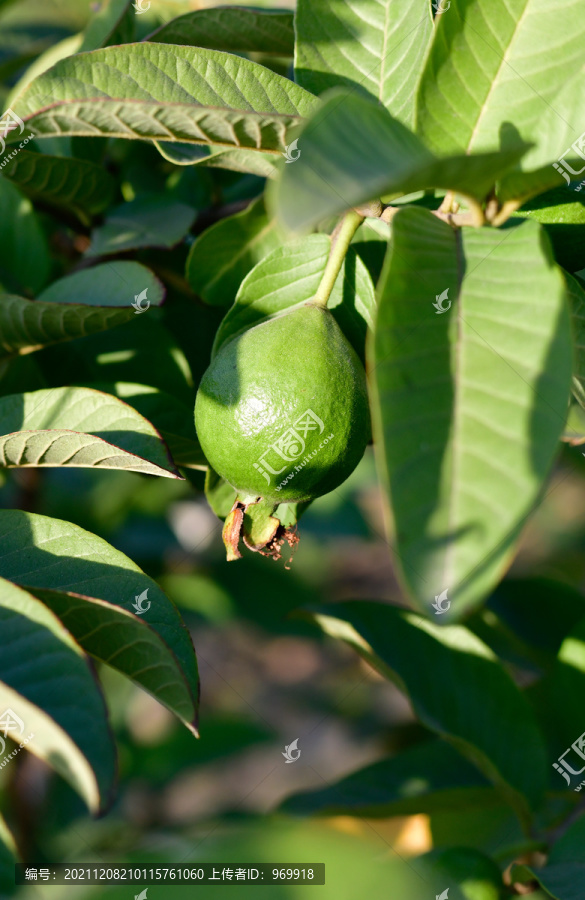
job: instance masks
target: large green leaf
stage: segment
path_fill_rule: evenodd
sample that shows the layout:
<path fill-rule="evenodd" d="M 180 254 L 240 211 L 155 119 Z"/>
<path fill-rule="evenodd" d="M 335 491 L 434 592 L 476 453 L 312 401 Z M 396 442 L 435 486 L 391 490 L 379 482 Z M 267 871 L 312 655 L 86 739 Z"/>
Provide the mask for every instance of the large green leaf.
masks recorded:
<path fill-rule="evenodd" d="M 0 646 L 0 710 L 11 710 L 21 721 L 22 725 L 11 728 L 8 735 L 18 742 L 23 742 L 32 734 L 26 748 L 45 760 L 74 786 L 94 812 L 104 808 L 110 803 L 115 777 L 115 749 L 108 725 L 105 704 L 94 676 L 81 650 L 55 616 L 37 599 L 8 581 L 0 578 Z"/>
<path fill-rule="evenodd" d="M 151 605 L 144 614 L 144 620 L 160 637 L 173 653 L 180 665 L 193 697 L 198 697 L 198 677 L 195 653 L 189 634 L 176 609 L 156 583 L 139 569 L 130 559 L 103 540 L 71 523 L 17 510 L 0 510 L 0 575 L 33 591 L 37 589 L 65 591 L 105 601 L 133 613 L 136 599 L 144 594 Z"/>
<path fill-rule="evenodd" d="M 106 601 L 69 592 L 43 590 L 36 588 L 31 590 L 60 620 L 86 653 L 114 668 L 143 688 L 180 718 L 189 729 L 195 731 L 198 697 L 194 695 L 173 653 L 153 628 L 143 619 Z"/>
<path fill-rule="evenodd" d="M 485 808 L 501 801 L 498 795 L 480 773 L 447 743 L 435 739 L 416 746 L 388 759 L 381 760 L 346 776 L 340 780 L 323 788 L 294 795 L 286 799 L 282 806 L 282 812 L 300 815 L 316 814 L 325 815 L 357 815 L 369 818 L 410 815 L 462 808 Z"/>
<path fill-rule="evenodd" d="M 294 49 L 294 14 L 287 10 L 269 10 L 240 7 L 217 6 L 207 9 L 199 9 L 180 16 L 163 25 L 147 37 L 148 41 L 181 45 L 190 45 L 214 50 L 272 53 L 285 56 L 292 56 Z"/>
<path fill-rule="evenodd" d="M 491 151 L 508 146 L 520 139 L 538 142 L 543 133 L 542 120 L 565 87 L 567 80 L 582 66 L 585 25 L 578 0 L 452 0 L 448 12 L 441 15 L 420 87 L 418 110 L 419 128 L 428 145 L 440 152 L 474 152 Z"/>
<path fill-rule="evenodd" d="M 108 263 L 79 271 L 56 281 L 33 301 L 14 295 L 0 295 L 0 357 L 31 352 L 52 343 L 81 337 L 110 328 L 133 319 L 139 312 L 131 305 L 137 301 L 144 308 L 146 299 L 152 307 L 160 305 L 164 296 L 163 285 L 147 268 L 134 261 Z M 135 299 L 145 292 L 145 297 L 139 301 Z"/>
<path fill-rule="evenodd" d="M 166 477 L 181 477 L 160 435 L 150 422 L 123 401 L 100 391 L 77 387 L 62 387 L 0 397 L 0 467 L 46 466 L 57 467 L 86 467 L 116 469 Z"/>
<path fill-rule="evenodd" d="M 191 248 L 186 266 L 186 275 L 193 289 L 203 300 L 212 305 L 229 307 L 233 303 L 242 280 L 257 263 L 280 244 L 275 221 L 267 215 L 263 196 L 243 211 L 222 219 L 201 234 Z"/>
<path fill-rule="evenodd" d="M 317 234 L 296 240 L 279 247 L 257 265 L 243 281 L 234 304 L 224 318 L 217 332 L 214 344 L 214 353 L 234 335 L 255 325 L 265 319 L 302 304 L 314 296 L 323 276 L 331 246 L 329 235 Z M 359 356 L 363 359 L 367 327 L 372 325 L 375 312 L 374 289 L 367 269 L 351 246 L 329 298 L 328 307 Z"/>
<path fill-rule="evenodd" d="M 69 157 L 51 156 L 33 152 L 23 149 L 2 168 L 2 175 L 33 196 L 57 205 L 91 213 L 100 212 L 108 206 L 114 193 L 115 183 L 112 177 L 103 167 L 89 161 Z"/>
<path fill-rule="evenodd" d="M 89 385 L 97 390 L 113 394 L 135 409 L 157 429 L 171 451 L 172 458 L 176 465 L 190 468 L 207 469 L 207 462 L 196 436 L 192 408 L 170 394 L 149 385 L 119 382 L 117 383 L 101 383 Z"/>
<path fill-rule="evenodd" d="M 341 85 L 367 93 L 383 104 L 397 119 L 412 127 L 415 119 L 414 98 L 433 33 L 431 10 L 429 4 L 414 5 L 410 0 L 363 0 L 356 4 L 346 0 L 298 0 L 296 16 L 296 34 L 295 73 L 298 83 L 317 95 L 330 88 Z"/>
<path fill-rule="evenodd" d="M 380 283 L 376 341 L 371 347 L 374 431 L 377 436 L 379 472 L 389 493 L 396 530 L 396 550 L 407 591 L 419 608 L 431 615 L 433 600 L 447 589 L 451 605 L 441 621 L 457 618 L 480 603 L 509 562 L 517 537 L 539 496 L 550 469 L 565 422 L 571 379 L 571 338 L 565 284 L 540 226 L 530 221 L 502 231 L 490 228 L 455 230 L 425 210 L 412 208 L 399 211 L 394 219 L 392 251 Z M 443 307 L 443 315 L 435 308 L 434 297 Z"/>
<path fill-rule="evenodd" d="M 518 197 L 529 197 L 559 185 L 565 190 L 568 203 L 579 198 L 578 194 L 584 190 L 585 166 L 583 155 L 583 133 L 579 134 L 585 117 L 585 65 L 577 74 L 563 82 L 561 89 L 538 122 L 537 143 L 522 161 L 522 171 L 509 172 L 503 179 L 499 192 L 503 199 Z"/>
<path fill-rule="evenodd" d="M 416 135 L 376 104 L 355 94 L 336 90 L 306 124 L 298 139 L 299 159 L 285 166 L 277 192 L 277 208 L 285 224 L 294 229 L 309 228 L 328 216 L 339 213 L 347 208 L 387 194 L 404 194 L 431 188 L 445 188 L 482 200 L 504 172 L 516 163 L 526 148 L 516 148 L 498 153 L 438 158 L 429 151 Z"/>
<path fill-rule="evenodd" d="M 345 640 L 376 668 L 408 694 L 416 714 L 423 724 L 446 739 L 461 753 L 473 762 L 502 792 L 522 819 L 528 819 L 528 806 L 538 807 L 546 784 L 546 756 L 544 744 L 531 707 L 497 659 L 481 641 L 462 626 L 441 626 L 416 615 L 388 605 L 363 601 L 334 604 L 314 613 L 315 620 L 331 636 Z M 526 766 L 527 753 L 531 761 L 530 767 Z"/>
<path fill-rule="evenodd" d="M 39 291 L 47 281 L 50 273 L 50 260 L 47 240 L 31 203 L 18 188 L 5 178 L 0 177 L 0 290 L 15 291 L 33 294 Z M 4 328 L 0 326 L 0 344 L 2 343 Z"/>
<path fill-rule="evenodd" d="M 107 48 L 64 59 L 32 82 L 15 102 L 14 110 L 36 136 L 65 134 L 97 135 L 218 145 L 279 153 L 285 149 L 287 129 L 309 113 L 317 102 L 313 96 L 287 79 L 249 60 L 217 51 L 165 44 L 141 43 Z"/>
<path fill-rule="evenodd" d="M 171 196 L 163 194 L 149 194 L 140 196 L 109 211 L 103 223 L 93 231 L 91 244 L 85 255 L 89 257 L 104 256 L 147 247 L 171 248 L 180 242 L 188 232 L 193 223 L 196 213 L 192 207 L 178 201 Z"/>

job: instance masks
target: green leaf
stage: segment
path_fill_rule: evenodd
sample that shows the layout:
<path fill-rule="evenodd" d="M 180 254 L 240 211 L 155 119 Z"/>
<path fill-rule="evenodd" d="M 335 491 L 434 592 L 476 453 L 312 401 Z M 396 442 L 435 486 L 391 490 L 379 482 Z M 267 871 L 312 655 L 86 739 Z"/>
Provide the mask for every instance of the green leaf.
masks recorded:
<path fill-rule="evenodd" d="M 100 383 L 87 386 L 115 395 L 136 410 L 155 427 L 169 448 L 175 465 L 206 470 L 207 462 L 196 436 L 192 409 L 168 393 L 148 385 L 117 382 L 116 384 Z"/>
<path fill-rule="evenodd" d="M 254 266 L 280 244 L 275 221 L 267 215 L 263 197 L 260 197 L 244 210 L 219 221 L 202 233 L 191 247 L 186 266 L 186 276 L 192 288 L 203 300 L 211 305 L 228 307 L 232 305 L 242 280 Z"/>
<path fill-rule="evenodd" d="M 524 866 L 514 866 L 510 874 L 520 882 L 536 879 L 555 900 L 585 900 L 585 819 L 581 817 L 572 823 L 551 849 L 546 866 L 540 869 Z"/>
<path fill-rule="evenodd" d="M 294 51 L 294 14 L 287 10 L 269 10 L 239 7 L 218 6 L 208 9 L 200 9 L 180 16 L 163 25 L 148 36 L 145 40 L 161 43 L 196 46 L 202 48 L 235 52 L 255 52 L 272 53 L 284 56 L 292 56 Z"/>
<path fill-rule="evenodd" d="M 175 165 L 187 166 L 202 165 L 207 164 L 212 156 L 223 152 L 215 148 L 211 148 L 210 146 L 177 142 L 155 141 L 154 145 L 165 159 Z M 226 151 L 229 153 L 238 153 L 244 151 Z"/>
<path fill-rule="evenodd" d="M 86 306 L 120 308 L 130 305 L 132 316 L 137 314 L 136 308 L 132 308 L 132 302 L 135 298 L 134 291 L 149 294 L 139 304 L 146 307 L 146 301 L 153 307 L 161 306 L 164 296 L 164 289 L 161 283 L 146 266 L 134 261 L 113 261 L 82 269 L 55 281 L 40 294 L 35 302 L 66 304 L 82 304 Z"/>
<path fill-rule="evenodd" d="M 324 273 L 332 241 L 328 235 L 318 234 L 296 240 L 279 247 L 257 265 L 243 281 L 233 306 L 225 316 L 217 332 L 213 352 L 217 353 L 221 346 L 236 334 L 288 309 L 301 305 L 314 296 Z M 372 282 L 365 266 L 351 246 L 330 296 L 328 306 L 342 330 L 362 360 L 367 328 L 372 326 L 375 309 L 375 300 Z"/>
<path fill-rule="evenodd" d="M 176 609 L 156 583 L 146 575 L 130 559 L 103 540 L 71 523 L 17 510 L 0 510 L 0 575 L 34 592 L 36 589 L 65 591 L 107 602 L 133 613 L 135 601 L 146 592 L 151 606 L 144 614 L 144 621 L 156 632 L 173 653 L 180 665 L 193 697 L 198 697 L 199 683 L 195 653 L 189 634 Z"/>
<path fill-rule="evenodd" d="M 15 102 L 14 111 L 37 136 L 73 134 L 208 144 L 278 153 L 285 149 L 287 129 L 311 111 L 317 102 L 314 97 L 290 81 L 251 61 L 217 51 L 181 46 L 150 43 L 137 43 L 103 49 L 65 59 L 35 79 Z"/>
<path fill-rule="evenodd" d="M 546 898 L 552 897 L 556 900 L 585 900 L 585 863 L 564 862 L 556 865 L 548 865 L 543 869 L 536 869 L 525 866 L 513 865 L 510 876 L 518 883 L 537 881 L 547 892 Z"/>
<path fill-rule="evenodd" d="M 34 754 L 45 760 L 75 788 L 93 812 L 105 809 L 111 800 L 115 777 L 115 749 L 108 725 L 105 704 L 94 676 L 81 650 L 55 616 L 43 604 L 21 588 L 0 579 L 0 614 L 2 651 L 0 655 L 0 709 L 13 711 L 21 721 L 22 728 L 15 726 L 8 733 L 18 744 L 33 735 L 25 746 Z"/>
<path fill-rule="evenodd" d="M 585 820 L 581 817 L 571 824 L 564 833 L 555 843 L 550 852 L 548 862 L 551 864 L 570 862 L 579 862 L 585 866 Z M 585 888 L 584 884 L 581 888 Z"/>
<path fill-rule="evenodd" d="M 392 252 L 379 285 L 379 311 L 370 361 L 374 391 L 373 422 L 379 448 L 378 465 L 383 483 L 388 490 L 396 529 L 396 551 L 407 591 L 419 608 L 430 615 L 433 599 L 446 590 L 451 604 L 442 621 L 461 616 L 480 603 L 509 563 L 518 535 L 536 503 L 549 473 L 565 423 L 571 376 L 571 338 L 565 285 L 540 226 L 530 220 L 506 230 L 467 228 L 458 232 L 425 210 L 412 208 L 399 211 L 394 218 Z M 433 308 L 435 297 L 443 307 L 445 314 Z"/>
<path fill-rule="evenodd" d="M 18 188 L 5 178 L 0 177 L 0 289 L 34 294 L 40 290 L 49 278 L 50 270 L 49 250 L 46 238 L 30 201 L 24 197 Z M 0 342 L 4 330 L 0 326 Z"/>
<path fill-rule="evenodd" d="M 505 176 L 500 187 L 499 194 L 504 201 L 513 198 L 528 198 L 560 185 L 565 190 L 568 203 L 575 199 L 575 193 L 582 191 L 585 178 L 585 163 L 583 157 L 583 136 L 576 137 L 580 129 L 574 125 L 585 120 L 585 67 L 581 67 L 580 71 L 571 78 L 562 78 L 562 87 L 549 105 L 544 109 L 538 123 L 536 144 L 523 160 L 521 171 L 512 171 Z"/>
<path fill-rule="evenodd" d="M 111 210 L 106 217 L 104 223 L 93 231 L 91 244 L 85 255 L 89 257 L 103 256 L 148 247 L 171 248 L 181 241 L 192 226 L 196 213 L 193 208 L 185 204 L 178 202 L 168 195 L 142 195 L 131 202 L 124 203 Z"/>
<path fill-rule="evenodd" d="M 412 132 L 378 105 L 355 94 L 337 91 L 330 95 L 300 133 L 298 140 L 299 159 L 286 165 L 276 192 L 276 208 L 284 223 L 291 229 L 308 229 L 328 216 L 340 213 L 345 209 L 388 194 L 404 194 L 431 188 L 446 188 L 482 201 L 502 173 L 514 165 L 526 150 L 526 146 L 496 153 L 471 156 L 465 155 L 442 158 L 435 157 Z"/>
<path fill-rule="evenodd" d="M 195 144 L 189 144 L 177 142 L 173 143 L 155 140 L 154 144 L 164 158 L 176 165 L 200 166 L 214 168 L 224 168 L 233 171 L 252 174 L 268 178 L 272 178 L 277 174 L 276 157 L 270 153 L 264 153 L 247 149 L 228 150 Z"/>
<path fill-rule="evenodd" d="M 164 294 L 163 286 L 147 268 L 135 262 L 124 261 L 107 263 L 77 272 L 56 281 L 33 301 L 13 295 L 0 295 L 0 357 L 18 353 L 28 353 L 50 344 L 99 332 L 130 320 L 138 313 L 132 306 L 138 296 L 147 290 L 146 299 L 153 307 L 161 304 Z"/>
<path fill-rule="evenodd" d="M 426 814 L 439 810 L 455 810 L 461 807 L 484 808 L 500 802 L 500 798 L 479 772 L 448 744 L 436 739 L 413 747 L 391 758 L 381 760 L 346 776 L 340 780 L 321 789 L 297 794 L 286 799 L 281 808 L 284 813 L 296 815 L 356 815 L 370 818 Z"/>
<path fill-rule="evenodd" d="M 40 466 L 45 467 L 83 467 L 117 469 L 164 477 L 181 478 L 160 435 L 150 422 L 121 400 L 96 390 L 78 387 L 64 387 L 10 395 L 0 398 L 0 467 Z"/>
<path fill-rule="evenodd" d="M 71 208 L 75 211 L 94 213 L 100 212 L 110 204 L 115 190 L 115 183 L 112 177 L 103 167 L 86 160 L 40 154 L 23 149 L 2 168 L 2 174 L 21 189 L 32 196 L 56 205 Z"/>
<path fill-rule="evenodd" d="M 514 144 L 518 139 L 538 141 L 543 133 L 541 121 L 550 108 L 554 106 L 569 77 L 582 65 L 582 50 L 585 33 L 578 0 L 511 0 L 495 0 L 487 6 L 485 0 L 452 0 L 447 14 L 441 14 L 421 83 L 418 101 L 418 126 L 423 137 L 432 148 L 445 153 L 494 151 Z M 546 52 L 546 66 L 541 63 Z"/>
<path fill-rule="evenodd" d="M 212 152 L 207 159 L 201 160 L 200 165 L 211 168 L 222 168 L 237 172 L 256 175 L 263 178 L 274 178 L 277 173 L 277 162 L 280 156 L 275 156 L 269 152 L 259 152 L 255 150 L 247 149 L 230 150 L 221 148 L 216 152 Z"/>
<path fill-rule="evenodd" d="M 87 654 L 117 670 L 149 693 L 180 718 L 188 728 L 196 733 L 196 713 L 198 698 L 192 691 L 173 653 L 155 630 L 144 619 L 106 601 L 69 592 L 43 590 L 36 588 L 30 591 L 50 608 Z"/>
<path fill-rule="evenodd" d="M 135 12 L 131 7 L 132 0 L 103 0 L 97 12 L 91 17 L 83 35 L 83 40 L 78 52 L 93 50 L 115 43 L 123 43 L 122 35 L 128 30 L 125 26 L 125 20 L 132 22 Z"/>
<path fill-rule="evenodd" d="M 417 717 L 424 725 L 447 740 L 495 784 L 524 821 L 529 817 L 529 808 L 538 806 L 546 784 L 546 751 L 532 709 L 511 678 L 488 648 L 463 626 L 441 626 L 416 615 L 389 605 L 360 601 L 330 605 L 314 613 L 314 618 L 327 634 L 345 640 L 386 677 L 396 683 L 409 697 Z M 529 746 L 531 765 L 526 767 L 526 750 Z"/>
<path fill-rule="evenodd" d="M 410 0 L 363 0 L 356 4 L 346 0 L 298 0 L 296 16 L 296 35 L 295 76 L 298 83 L 316 95 L 339 85 L 364 92 L 381 102 L 395 118 L 412 128 L 415 117 L 414 97 L 433 34 L 431 10 L 428 3 L 415 8 Z"/>
<path fill-rule="evenodd" d="M 379 280 L 391 235 L 391 225 L 380 219 L 367 218 L 356 232 L 352 245 L 368 269 L 374 285 Z"/>
<path fill-rule="evenodd" d="M 572 272 L 582 269 L 585 264 L 585 198 L 578 194 L 567 190 L 566 186 L 549 191 L 525 204 L 514 214 L 513 219 L 530 218 L 541 223 L 551 242 L 556 261 L 562 266 Z"/>

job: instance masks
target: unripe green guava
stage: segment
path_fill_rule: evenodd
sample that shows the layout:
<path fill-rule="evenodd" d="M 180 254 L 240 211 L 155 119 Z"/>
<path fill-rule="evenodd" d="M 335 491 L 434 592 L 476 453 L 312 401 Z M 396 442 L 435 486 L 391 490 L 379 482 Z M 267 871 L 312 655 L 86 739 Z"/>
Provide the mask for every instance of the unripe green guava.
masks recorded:
<path fill-rule="evenodd" d="M 257 325 L 233 338 L 220 349 L 203 376 L 196 398 L 195 421 L 199 440 L 209 464 L 243 496 L 266 499 L 277 503 L 309 500 L 327 493 L 341 484 L 356 467 L 370 438 L 370 423 L 365 373 L 360 360 L 328 310 L 308 303 Z"/>

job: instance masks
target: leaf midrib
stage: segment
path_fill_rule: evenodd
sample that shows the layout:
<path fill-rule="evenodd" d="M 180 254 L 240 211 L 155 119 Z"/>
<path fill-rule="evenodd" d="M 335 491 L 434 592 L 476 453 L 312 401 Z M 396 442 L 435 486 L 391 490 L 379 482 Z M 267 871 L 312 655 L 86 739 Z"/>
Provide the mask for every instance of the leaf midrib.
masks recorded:
<path fill-rule="evenodd" d="M 463 296 L 463 248 L 461 230 L 455 231 L 455 242 L 457 270 L 458 295 L 456 299 L 457 307 L 457 339 L 455 347 L 455 362 L 453 375 L 455 384 L 453 403 L 453 423 L 452 430 L 453 438 L 451 458 L 451 476 L 450 481 L 451 487 L 449 505 L 447 533 L 450 541 L 447 553 L 445 553 L 443 583 L 439 589 L 452 588 L 451 579 L 455 572 L 456 566 L 456 542 L 453 538 L 460 490 L 461 480 L 457 478 L 458 466 L 463 450 L 461 439 L 458 440 L 463 405 L 462 400 L 463 379 L 462 377 L 464 344 L 463 339 L 463 312 L 462 308 Z"/>
<path fill-rule="evenodd" d="M 478 117 L 467 145 L 467 151 L 471 150 L 474 140 L 479 132 L 479 128 L 486 112 L 490 108 L 489 101 L 493 93 L 499 86 L 499 82 L 501 72 L 504 66 L 511 66 L 507 59 L 520 30 L 527 15 L 531 0 L 526 0 L 522 14 L 516 23 L 504 54 L 502 57 L 496 73 L 492 78 L 488 92 L 485 97 L 479 112 Z M 497 55 L 497 51 L 487 42 L 483 36 L 475 32 L 493 52 Z"/>

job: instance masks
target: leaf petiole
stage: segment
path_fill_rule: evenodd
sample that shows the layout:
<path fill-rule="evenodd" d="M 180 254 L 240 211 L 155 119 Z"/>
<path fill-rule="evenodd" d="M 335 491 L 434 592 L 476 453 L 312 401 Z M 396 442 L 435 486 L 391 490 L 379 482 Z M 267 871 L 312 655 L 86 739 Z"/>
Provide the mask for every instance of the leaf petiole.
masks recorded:
<path fill-rule="evenodd" d="M 326 308 L 333 288 L 342 266 L 350 244 L 358 228 L 366 217 L 354 209 L 349 209 L 331 236 L 331 249 L 323 276 L 315 295 L 311 300 L 311 304 Z"/>

